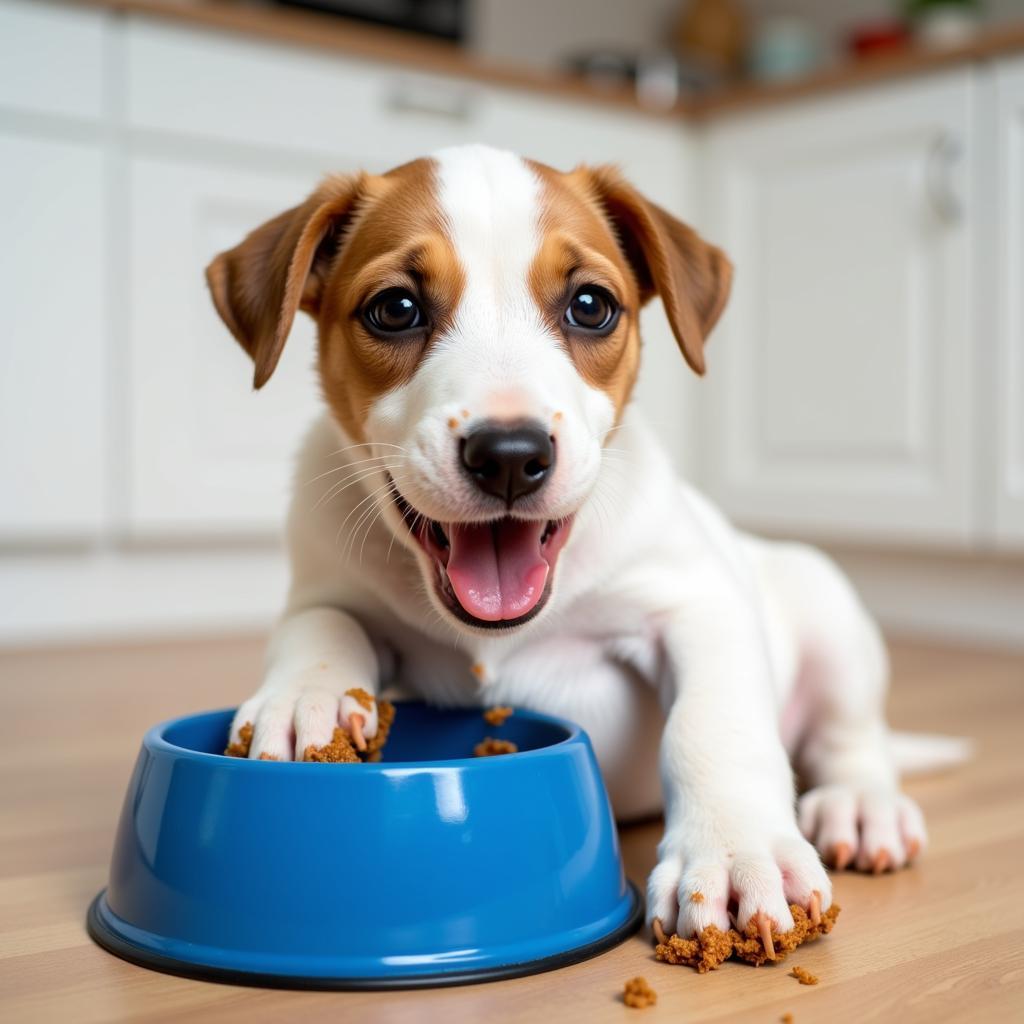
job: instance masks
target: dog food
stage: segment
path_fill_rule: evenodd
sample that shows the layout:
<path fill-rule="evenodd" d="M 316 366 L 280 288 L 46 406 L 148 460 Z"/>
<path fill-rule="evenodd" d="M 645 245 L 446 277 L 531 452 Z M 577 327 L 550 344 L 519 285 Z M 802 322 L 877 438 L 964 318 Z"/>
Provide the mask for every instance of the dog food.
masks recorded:
<path fill-rule="evenodd" d="M 487 737 L 474 747 L 474 756 L 479 757 L 495 756 L 514 753 L 518 751 L 518 746 L 513 742 L 506 740 L 489 737 Z"/>
<path fill-rule="evenodd" d="M 483 717 L 487 723 L 495 727 L 499 727 L 503 725 L 506 720 L 514 714 L 513 708 L 506 706 L 495 706 L 484 711 Z"/>
<path fill-rule="evenodd" d="M 241 726 L 239 733 L 239 739 L 236 743 L 231 741 L 223 753 L 227 756 L 242 758 L 248 758 L 253 736 L 253 723 L 247 722 Z"/>
<path fill-rule="evenodd" d="M 396 710 L 394 705 L 386 699 L 381 699 L 377 701 L 378 719 L 378 727 L 375 736 L 371 739 L 367 739 L 367 748 L 364 754 L 365 760 L 369 762 L 379 762 L 381 758 L 381 752 L 386 743 L 395 718 Z"/>
<path fill-rule="evenodd" d="M 780 1018 L 780 1024 L 793 1024 L 794 1020 L 793 1014 L 789 1012 L 785 1012 Z"/>
<path fill-rule="evenodd" d="M 367 711 L 372 711 L 374 697 L 364 689 L 356 687 L 346 691 L 346 695 L 351 697 Z"/>
<path fill-rule="evenodd" d="M 801 985 L 816 985 L 819 981 L 818 977 L 801 967 L 795 965 L 790 972 L 791 976 L 798 980 Z"/>
<path fill-rule="evenodd" d="M 320 747 L 309 745 L 303 753 L 302 761 L 337 763 L 377 762 L 381 760 L 381 752 L 387 741 L 395 716 L 395 706 L 387 700 L 379 700 L 378 705 L 378 728 L 374 738 L 365 740 L 366 748 L 363 752 L 357 751 L 348 732 L 340 727 L 336 727 L 329 743 Z M 239 729 L 239 740 L 228 745 L 224 752 L 227 756 L 245 758 L 249 757 L 253 736 L 253 723 L 247 722 Z M 354 689 L 346 692 L 368 711 L 372 709 L 373 697 L 364 690 Z M 278 760 L 271 755 L 264 753 L 260 755 L 260 760 Z"/>
<path fill-rule="evenodd" d="M 627 981 L 624 988 L 623 999 L 625 1005 L 634 1008 L 645 1008 L 655 1005 L 657 1001 L 657 995 L 645 978 L 637 976 Z"/>
<path fill-rule="evenodd" d="M 758 966 L 770 960 L 783 958 L 799 946 L 831 931 L 840 909 L 836 903 L 821 915 L 818 923 L 814 923 L 805 909 L 795 904 L 790 907 L 794 921 L 794 929 L 783 933 L 768 931 L 772 949 L 767 948 L 758 921 L 752 918 L 743 934 L 734 929 L 724 932 L 711 924 L 699 936 L 686 940 L 676 934 L 658 942 L 655 952 L 657 959 L 666 963 L 690 966 L 703 973 L 716 969 L 729 958 L 739 959 Z"/>
<path fill-rule="evenodd" d="M 327 744 L 319 747 L 308 745 L 303 753 L 302 760 L 309 762 L 336 763 L 360 763 L 360 758 L 347 732 L 339 726 L 334 729 L 331 741 Z"/>

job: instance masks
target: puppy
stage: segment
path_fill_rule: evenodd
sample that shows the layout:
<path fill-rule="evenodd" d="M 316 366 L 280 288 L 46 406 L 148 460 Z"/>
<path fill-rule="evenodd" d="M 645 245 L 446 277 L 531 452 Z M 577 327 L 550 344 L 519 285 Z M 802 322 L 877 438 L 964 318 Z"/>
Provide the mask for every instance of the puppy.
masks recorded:
<path fill-rule="evenodd" d="M 665 831 L 648 888 L 648 922 L 687 935 L 713 924 L 792 928 L 791 902 L 817 914 L 831 905 L 831 885 L 821 861 L 875 872 L 903 866 L 926 844 L 922 813 L 900 790 L 883 710 L 888 668 L 880 635 L 844 577 L 823 555 L 807 547 L 763 542 L 735 531 L 701 495 L 675 477 L 666 455 L 630 401 L 640 359 L 639 309 L 658 294 L 686 363 L 703 373 L 704 345 L 727 300 L 732 269 L 724 254 L 636 191 L 612 169 L 581 167 L 567 173 L 485 146 L 447 149 L 384 174 L 328 178 L 306 201 L 265 224 L 212 262 L 206 275 L 218 314 L 255 363 L 255 388 L 271 378 L 298 309 L 317 319 L 318 367 L 327 409 L 302 449 L 288 529 L 293 585 L 270 644 L 264 681 L 235 717 L 232 739 L 247 720 L 255 725 L 250 757 L 295 758 L 359 714 L 370 737 L 378 724 L 344 691 L 398 684 L 437 704 L 508 704 L 562 715 L 581 724 L 591 736 L 618 817 L 625 819 L 665 810 Z M 791 756 L 810 785 L 796 809 Z"/>

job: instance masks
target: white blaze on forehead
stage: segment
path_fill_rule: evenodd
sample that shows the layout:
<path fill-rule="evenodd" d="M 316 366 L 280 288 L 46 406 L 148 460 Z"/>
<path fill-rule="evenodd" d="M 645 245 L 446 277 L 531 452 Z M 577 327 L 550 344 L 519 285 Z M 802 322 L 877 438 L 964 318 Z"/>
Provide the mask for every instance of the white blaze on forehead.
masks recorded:
<path fill-rule="evenodd" d="M 482 345 L 511 329 L 529 328 L 544 335 L 548 333 L 528 287 L 528 274 L 539 245 L 540 181 L 526 163 L 517 155 L 478 144 L 440 150 L 434 157 L 438 169 L 439 199 L 449 235 L 465 274 L 465 288 L 456 317 L 456 331 Z"/>

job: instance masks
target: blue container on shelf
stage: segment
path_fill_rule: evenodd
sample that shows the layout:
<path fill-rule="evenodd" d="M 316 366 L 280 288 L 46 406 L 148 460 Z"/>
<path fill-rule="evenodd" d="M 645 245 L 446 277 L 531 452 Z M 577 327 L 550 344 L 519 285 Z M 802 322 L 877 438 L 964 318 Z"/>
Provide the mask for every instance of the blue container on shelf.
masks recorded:
<path fill-rule="evenodd" d="M 642 909 L 635 889 L 624 877 L 613 816 L 589 740 L 577 725 L 548 716 L 518 710 L 499 730 L 486 724 L 478 709 L 450 710 L 403 702 L 380 764 L 335 764 L 253 761 L 222 756 L 232 712 L 227 710 L 187 716 L 156 726 L 147 733 L 127 792 L 114 847 L 108 887 L 96 897 L 87 915 L 90 935 L 111 952 L 144 966 L 205 979 L 287 987 L 382 988 L 459 984 L 528 974 L 580 961 L 617 944 L 638 928 Z M 487 734 L 515 741 L 520 753 L 475 759 L 471 750 Z"/>

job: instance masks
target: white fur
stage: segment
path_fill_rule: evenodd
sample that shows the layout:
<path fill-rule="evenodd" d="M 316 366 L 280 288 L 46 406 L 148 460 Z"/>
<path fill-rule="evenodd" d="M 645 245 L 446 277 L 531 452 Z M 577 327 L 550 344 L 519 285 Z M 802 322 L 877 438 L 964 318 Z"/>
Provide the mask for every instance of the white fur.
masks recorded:
<path fill-rule="evenodd" d="M 789 902 L 808 903 L 815 889 L 829 906 L 832 888 L 816 851 L 846 841 L 865 867 L 884 846 L 897 866 L 925 839 L 920 812 L 899 792 L 883 712 L 887 665 L 879 635 L 845 580 L 823 556 L 806 547 L 771 545 L 737 533 L 703 497 L 675 479 L 664 451 L 634 409 L 614 436 L 614 452 L 601 452 L 614 413 L 606 397 L 584 384 L 534 306 L 524 276 L 537 246 L 538 185 L 527 166 L 511 155 L 472 146 L 438 156 L 441 203 L 468 282 L 454 323 L 410 382 L 377 401 L 366 420 L 370 447 L 354 447 L 327 416 L 312 431 L 301 454 L 289 529 L 294 585 L 272 642 L 266 681 L 235 719 L 257 723 L 252 755 L 288 756 L 309 742 L 327 742 L 346 688 L 396 686 L 442 704 L 508 703 L 561 714 L 582 723 L 591 736 L 619 817 L 652 813 L 664 805 L 667 826 L 648 891 L 648 916 L 682 932 L 729 923 L 727 904 L 735 897 L 740 926 L 762 909 L 783 929 L 791 925 Z M 436 520 L 484 518 L 478 495 L 459 472 L 450 417 L 483 418 L 501 411 L 547 419 L 559 412 L 557 475 L 523 514 L 539 519 L 577 511 L 547 610 L 524 627 L 498 634 L 468 629 L 432 602 L 426 557 L 414 546 L 391 505 L 381 469 L 385 464 L 413 506 Z M 798 828 L 787 749 L 809 727 L 800 756 L 813 787 L 801 803 L 807 840 Z"/>

